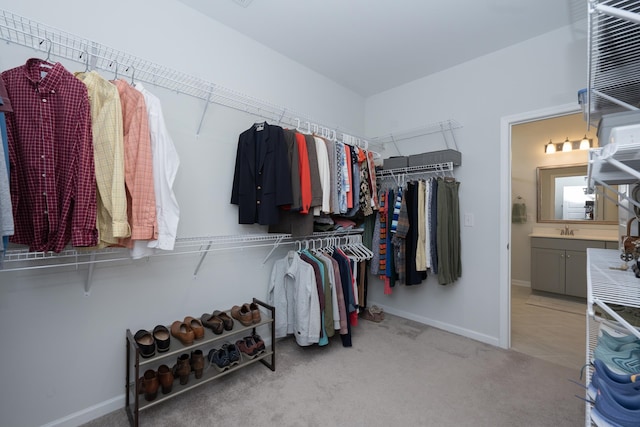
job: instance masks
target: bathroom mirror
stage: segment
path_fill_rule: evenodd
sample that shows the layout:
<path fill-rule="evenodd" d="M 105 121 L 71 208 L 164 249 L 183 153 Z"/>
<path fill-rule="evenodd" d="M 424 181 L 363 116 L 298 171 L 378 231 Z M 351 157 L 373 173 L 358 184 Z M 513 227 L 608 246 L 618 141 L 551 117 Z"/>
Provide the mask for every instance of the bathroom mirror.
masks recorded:
<path fill-rule="evenodd" d="M 572 165 L 566 165 L 542 167 L 537 167 L 537 221 L 543 223 L 577 223 L 616 224 L 618 214 L 617 205 L 603 194 L 617 201 L 617 194 L 598 185 L 594 194 L 587 194 L 587 164 L 576 164 Z"/>

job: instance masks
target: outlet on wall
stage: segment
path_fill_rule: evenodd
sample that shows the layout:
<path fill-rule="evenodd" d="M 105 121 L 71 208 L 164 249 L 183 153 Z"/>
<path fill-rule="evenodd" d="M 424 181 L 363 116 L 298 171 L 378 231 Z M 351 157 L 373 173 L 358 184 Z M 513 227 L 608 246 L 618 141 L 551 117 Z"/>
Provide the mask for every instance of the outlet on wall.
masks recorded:
<path fill-rule="evenodd" d="M 467 227 L 473 227 L 475 222 L 474 215 L 471 213 L 465 213 L 464 216 L 464 226 Z"/>

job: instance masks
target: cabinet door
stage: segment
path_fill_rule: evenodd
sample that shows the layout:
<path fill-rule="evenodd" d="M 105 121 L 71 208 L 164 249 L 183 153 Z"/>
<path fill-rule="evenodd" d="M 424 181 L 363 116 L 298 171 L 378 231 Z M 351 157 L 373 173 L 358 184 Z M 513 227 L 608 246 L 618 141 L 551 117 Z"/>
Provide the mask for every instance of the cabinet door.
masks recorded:
<path fill-rule="evenodd" d="M 586 271 L 587 265 L 587 257 L 585 252 L 577 251 L 571 251 L 567 250 L 565 256 L 566 263 L 565 274 L 565 293 L 568 295 L 586 298 L 587 296 L 587 275 Z"/>
<path fill-rule="evenodd" d="M 532 248 L 531 253 L 532 262 L 531 283 L 532 289 L 543 291 L 563 294 L 565 291 L 565 251 L 556 249 Z"/>

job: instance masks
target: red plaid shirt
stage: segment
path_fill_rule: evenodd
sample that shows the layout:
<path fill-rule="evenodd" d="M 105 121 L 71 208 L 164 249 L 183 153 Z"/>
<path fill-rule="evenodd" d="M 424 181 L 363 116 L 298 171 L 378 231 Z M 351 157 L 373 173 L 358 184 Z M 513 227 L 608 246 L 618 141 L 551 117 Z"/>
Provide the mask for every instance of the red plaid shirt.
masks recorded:
<path fill-rule="evenodd" d="M 15 224 L 15 234 L 10 240 L 15 243 L 29 245 L 30 251 L 52 251 L 59 252 L 71 241 L 72 246 L 95 246 L 99 240 L 96 225 L 96 189 L 93 154 L 90 107 L 86 86 L 58 63 L 49 68 L 42 59 L 32 58 L 26 64 L 6 71 L 0 75 L 4 82 L 13 107 L 14 112 L 6 114 L 10 164 L 10 178 L 11 194 Z"/>

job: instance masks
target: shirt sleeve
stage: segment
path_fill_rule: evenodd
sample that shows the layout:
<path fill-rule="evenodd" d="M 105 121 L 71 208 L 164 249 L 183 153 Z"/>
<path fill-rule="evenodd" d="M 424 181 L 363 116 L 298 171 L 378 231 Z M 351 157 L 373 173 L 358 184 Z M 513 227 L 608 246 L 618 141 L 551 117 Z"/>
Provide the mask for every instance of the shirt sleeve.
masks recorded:
<path fill-rule="evenodd" d="M 96 226 L 96 189 L 90 108 L 88 96 L 85 96 L 79 105 L 75 136 L 77 150 L 75 159 L 77 164 L 76 173 L 75 197 L 72 218 L 72 228 L 71 233 L 72 245 L 80 247 L 98 245 L 98 234 Z"/>

